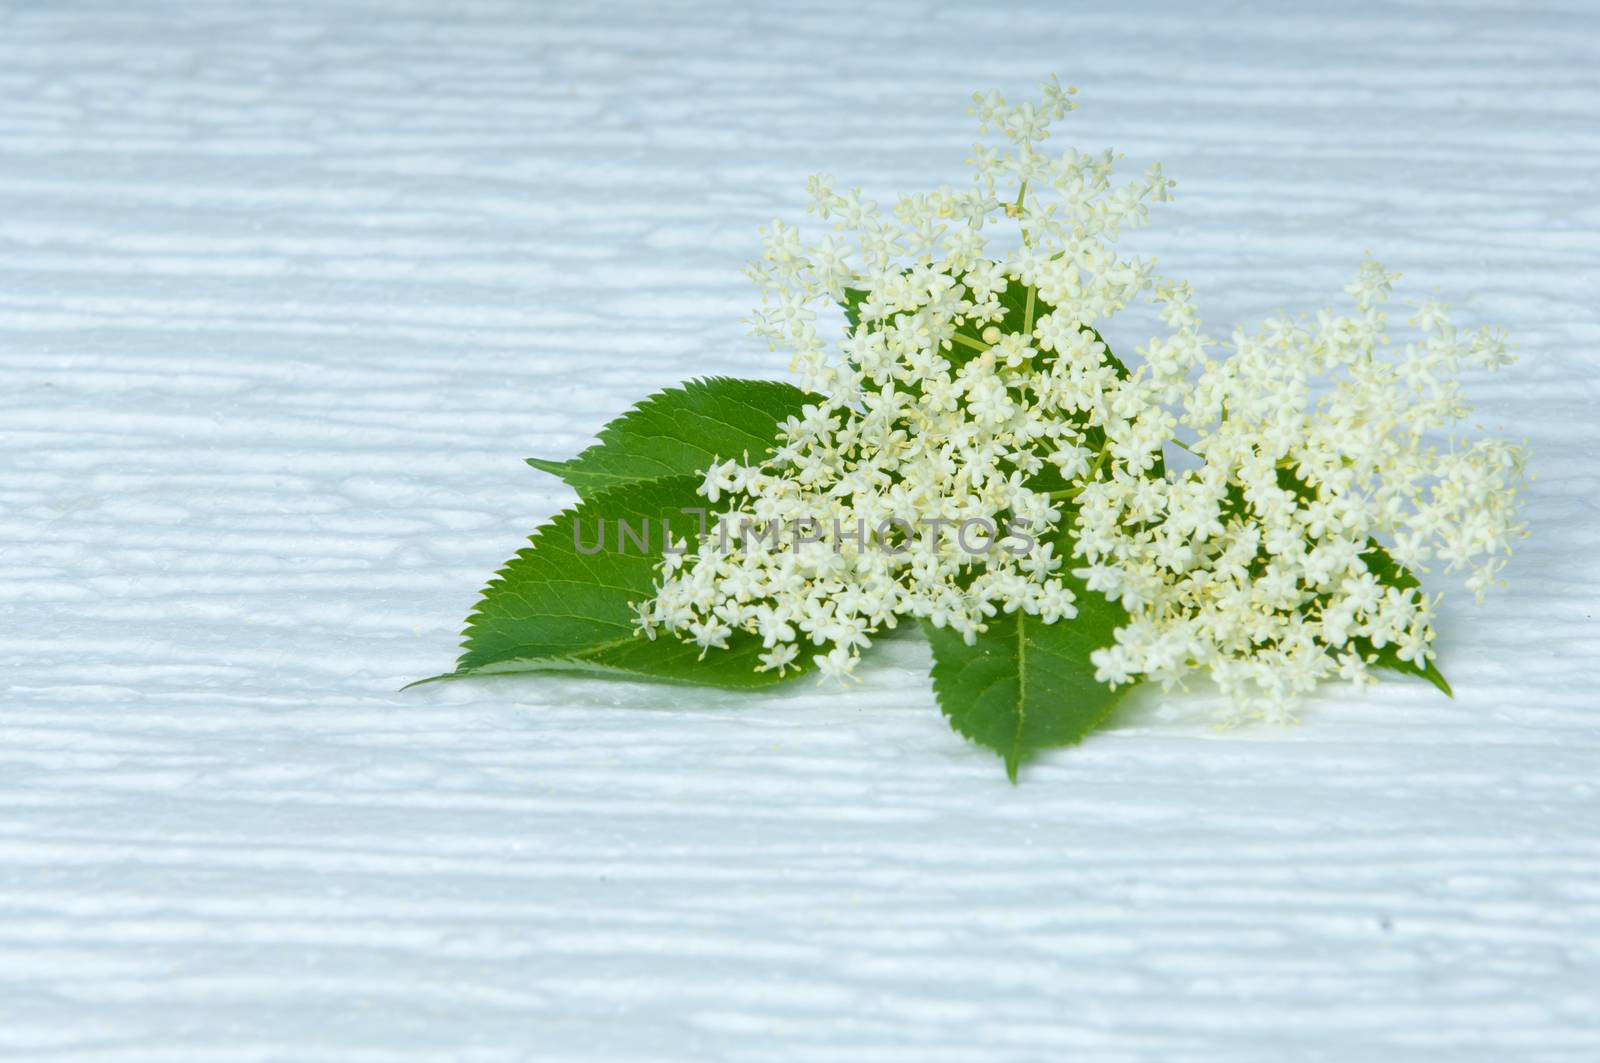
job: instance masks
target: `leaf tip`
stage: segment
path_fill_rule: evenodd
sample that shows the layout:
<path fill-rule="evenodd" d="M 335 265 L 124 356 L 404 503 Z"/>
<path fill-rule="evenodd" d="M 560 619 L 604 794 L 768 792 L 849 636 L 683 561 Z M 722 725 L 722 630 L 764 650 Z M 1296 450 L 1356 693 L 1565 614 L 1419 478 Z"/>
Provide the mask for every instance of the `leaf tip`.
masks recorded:
<path fill-rule="evenodd" d="M 528 458 L 524 461 L 533 468 L 555 475 L 564 479 L 568 462 L 562 461 L 554 461 L 537 458 Z"/>
<path fill-rule="evenodd" d="M 445 673 L 412 681 L 402 686 L 396 693 L 402 693 L 416 687 L 429 684 L 457 679 L 465 673 L 458 671 L 457 672 Z"/>

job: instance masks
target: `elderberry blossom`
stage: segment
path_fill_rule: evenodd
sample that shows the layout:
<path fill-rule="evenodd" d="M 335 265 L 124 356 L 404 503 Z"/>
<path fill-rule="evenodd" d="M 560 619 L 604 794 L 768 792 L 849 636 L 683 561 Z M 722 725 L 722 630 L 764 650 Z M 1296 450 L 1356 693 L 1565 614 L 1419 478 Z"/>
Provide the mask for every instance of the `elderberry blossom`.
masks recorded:
<path fill-rule="evenodd" d="M 1500 333 L 1464 329 L 1436 302 L 1414 307 L 1409 338 L 1395 346 L 1385 308 L 1395 277 L 1369 261 L 1349 289 L 1354 312 L 1278 319 L 1233 335 L 1226 358 L 1202 332 L 1189 287 L 1156 277 L 1152 261 L 1120 255 L 1114 242 L 1171 193 L 1159 167 L 1118 184 L 1114 154 L 1048 150 L 1051 124 L 1072 108 L 1071 92 L 1050 81 L 1037 102 L 1010 105 L 995 92 L 974 96 L 976 117 L 1002 141 L 973 148 L 974 186 L 900 197 L 889 210 L 821 175 L 810 182 L 811 212 L 832 227 L 818 238 L 774 221 L 749 272 L 762 294 L 752 331 L 785 352 L 817 401 L 787 421 L 770 456 L 726 455 L 705 470 L 701 494 L 717 508 L 704 537 L 665 560 L 655 598 L 638 607 L 645 632 L 667 631 L 710 651 L 751 636 L 760 641 L 759 668 L 781 672 L 808 662 L 826 676 L 847 677 L 875 634 L 909 616 L 975 640 L 997 614 L 1017 612 L 1071 624 L 1083 595 L 1104 596 L 1127 613 L 1112 642 L 1092 655 L 1098 680 L 1114 684 L 1208 674 L 1241 711 L 1280 719 L 1322 678 L 1367 682 L 1373 664 L 1423 673 L 1430 659 L 1437 599 L 1423 595 L 1412 573 L 1462 570 L 1477 595 L 1493 584 L 1523 526 L 1516 515 L 1527 459 L 1522 447 L 1454 434 L 1468 410 L 1457 376 L 1510 361 Z M 1131 370 L 1109 352 L 1099 330 L 1130 302 L 1151 297 L 1170 331 L 1149 341 Z M 836 344 L 824 336 L 842 305 L 848 323 Z M 1173 469 L 1180 447 L 1194 468 Z"/>
<path fill-rule="evenodd" d="M 1469 411 L 1457 375 L 1465 370 L 1496 370 L 1511 360 L 1503 334 L 1458 327 L 1445 307 L 1428 301 L 1413 308 L 1410 337 L 1396 347 L 1385 306 L 1397 277 L 1369 259 L 1348 289 L 1354 313 L 1271 319 L 1253 333 L 1235 332 L 1228 358 L 1213 360 L 1184 286 L 1163 287 L 1158 293 L 1173 334 L 1150 343 L 1134 380 L 1199 438 L 1189 446 L 1204 464 L 1152 482 L 1123 460 L 1149 442 L 1111 424 L 1111 476 L 1088 485 L 1076 502 L 1074 552 L 1091 587 L 1119 601 L 1131 616 L 1112 645 L 1093 655 L 1098 679 L 1115 684 L 1142 677 L 1173 685 L 1193 670 L 1204 670 L 1243 712 L 1280 719 L 1320 680 L 1334 676 L 1363 684 L 1373 663 L 1423 669 L 1431 657 L 1437 599 L 1397 572 L 1461 571 L 1480 600 L 1526 527 L 1517 518 L 1527 459 L 1525 449 L 1495 438 L 1468 440 L 1453 433 Z"/>
<path fill-rule="evenodd" d="M 764 231 L 764 255 L 749 271 L 764 296 L 752 329 L 793 357 L 793 367 L 820 400 L 782 428 L 775 453 L 753 466 L 730 456 L 708 468 L 701 494 L 723 510 L 691 553 L 668 564 L 656 597 L 641 608 L 640 625 L 650 634 L 662 627 L 709 650 L 726 646 L 736 630 L 761 638 L 761 668 L 787 670 L 804 651 L 825 676 L 848 676 L 875 633 L 908 616 L 955 630 L 971 641 L 1003 610 L 1066 622 L 1076 615 L 1075 592 L 1062 575 L 1071 548 L 1060 543 L 1065 511 L 1101 446 L 1105 389 L 1123 370 L 1093 329 L 1151 286 L 1151 262 L 1118 256 L 1111 240 L 1145 220 L 1147 202 L 1168 199 L 1170 184 L 1156 168 L 1126 184 L 1113 184 L 1114 155 L 1045 152 L 1050 124 L 1071 109 L 1070 92 L 1050 82 L 1038 104 L 1009 105 L 996 94 L 975 97 L 977 116 L 1006 143 L 975 148 L 976 187 L 901 197 L 887 213 L 857 190 L 837 191 L 831 178 L 815 177 L 808 186 L 814 214 L 833 223 L 832 232 L 811 243 L 781 220 Z M 841 304 L 851 310 L 835 354 L 819 329 Z M 999 224 L 1007 234 L 1002 248 L 991 250 L 988 237 Z"/>

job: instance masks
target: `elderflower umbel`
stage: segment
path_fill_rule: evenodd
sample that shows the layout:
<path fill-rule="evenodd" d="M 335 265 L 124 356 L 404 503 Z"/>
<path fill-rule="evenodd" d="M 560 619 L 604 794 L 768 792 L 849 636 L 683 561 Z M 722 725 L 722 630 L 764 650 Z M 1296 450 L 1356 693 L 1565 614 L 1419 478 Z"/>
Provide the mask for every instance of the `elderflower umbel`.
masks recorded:
<path fill-rule="evenodd" d="M 873 634 L 904 616 L 924 618 L 974 639 L 995 614 L 1020 610 L 1050 622 L 1075 617 L 1074 593 L 1062 578 L 1065 550 L 1053 543 L 1071 487 L 1098 448 L 1097 421 L 1102 389 L 1120 370 L 1092 329 L 1150 286 L 1150 263 L 1118 257 L 1108 245 L 1118 232 L 1144 221 L 1146 201 L 1166 199 L 1169 185 L 1157 169 L 1123 186 L 1112 185 L 1113 155 L 1044 154 L 1050 123 L 1071 108 L 1069 92 L 1050 82 L 1040 103 L 1011 107 L 995 94 L 975 98 L 979 119 L 1002 134 L 1006 147 L 976 147 L 977 187 L 901 197 L 887 215 L 857 189 L 840 193 L 826 176 L 811 179 L 812 212 L 833 222 L 833 233 L 811 244 L 781 221 L 766 230 L 763 258 L 750 271 L 765 299 L 753 323 L 757 334 L 790 351 L 803 383 L 823 399 L 783 426 L 776 452 L 757 467 L 726 460 L 708 468 L 702 493 L 711 502 L 728 501 L 711 532 L 665 579 L 640 616 L 645 630 L 668 629 L 708 649 L 724 645 L 734 629 L 757 634 L 765 647 L 761 667 L 782 670 L 794 664 L 803 643 L 823 675 L 848 676 Z M 854 319 L 834 356 L 817 330 L 818 311 L 849 303 Z M 998 221 L 1014 221 L 1023 239 L 1002 256 L 988 257 L 988 231 Z M 821 542 L 788 531 L 802 526 L 826 532 Z"/>
<path fill-rule="evenodd" d="M 1245 708 L 1275 717 L 1324 676 L 1362 682 L 1380 653 L 1422 666 L 1429 654 L 1433 601 L 1395 579 L 1396 566 L 1466 568 L 1477 593 L 1492 583 L 1513 538 L 1525 454 L 1500 440 L 1429 442 L 1467 412 L 1454 376 L 1462 366 L 1498 367 L 1509 359 L 1499 335 L 1458 330 L 1443 307 L 1424 303 L 1411 319 L 1418 336 L 1388 358 L 1383 305 L 1394 278 L 1369 262 L 1353 286 L 1354 316 L 1269 321 L 1255 334 L 1236 333 L 1230 358 L 1214 361 L 1186 285 L 1157 281 L 1150 261 L 1118 255 L 1113 242 L 1171 194 L 1159 167 L 1118 185 L 1113 153 L 1047 152 L 1050 125 L 1072 108 L 1071 92 L 1050 81 L 1038 102 L 1011 106 L 995 92 L 974 96 L 976 117 L 1002 141 L 974 147 L 975 186 L 900 197 L 890 211 L 821 175 L 808 183 L 812 211 L 833 229 L 813 242 L 780 220 L 764 231 L 764 255 L 748 271 L 764 295 L 753 332 L 792 354 L 792 366 L 820 400 L 783 425 L 774 453 L 755 464 L 728 456 L 707 468 L 701 494 L 722 509 L 700 542 L 666 561 L 656 597 L 639 610 L 644 631 L 667 630 L 712 651 L 743 631 L 761 640 L 760 669 L 789 670 L 804 652 L 824 676 L 847 677 L 875 633 L 909 615 L 975 639 L 1001 611 L 1071 623 L 1078 593 L 1098 593 L 1120 602 L 1130 619 L 1093 659 L 1102 682 L 1173 681 L 1201 668 Z M 1135 298 L 1155 298 L 1172 333 L 1150 340 L 1132 371 L 1112 356 L 1096 330 Z M 1163 455 L 1180 426 L 1196 434 L 1200 468 L 1171 474 Z M 817 324 L 842 304 L 849 320 L 835 354 Z M 1003 222 L 1011 239 L 991 252 L 988 235 Z M 976 545 L 965 534 L 974 526 L 993 530 Z"/>
<path fill-rule="evenodd" d="M 1281 719 L 1299 696 L 1330 675 L 1361 683 L 1381 653 L 1421 668 L 1430 658 L 1436 600 L 1389 578 L 1396 566 L 1424 572 L 1431 561 L 1469 573 L 1466 583 L 1481 599 L 1524 529 L 1516 513 L 1525 478 L 1526 452 L 1500 439 L 1458 439 L 1449 432 L 1469 412 L 1456 376 L 1464 368 L 1496 369 L 1511 361 L 1503 336 L 1488 329 L 1462 330 L 1438 303 L 1421 303 L 1408 320 L 1414 334 L 1395 350 L 1384 306 L 1397 277 L 1370 260 L 1349 287 L 1355 312 L 1268 320 L 1255 333 L 1235 332 L 1227 359 L 1212 360 L 1184 285 L 1163 286 L 1157 293 L 1174 334 L 1151 342 L 1135 380 L 1148 382 L 1147 401 L 1182 411 L 1174 419 L 1199 435 L 1190 448 L 1204 463 L 1179 475 L 1152 480 L 1112 459 L 1109 477 L 1087 485 L 1078 499 L 1074 549 L 1091 587 L 1119 600 L 1131 617 L 1113 645 L 1094 654 L 1098 679 L 1115 683 L 1142 677 L 1172 683 L 1201 668 L 1246 711 Z M 1133 431 L 1108 424 L 1110 448 L 1118 458 L 1147 444 Z"/>

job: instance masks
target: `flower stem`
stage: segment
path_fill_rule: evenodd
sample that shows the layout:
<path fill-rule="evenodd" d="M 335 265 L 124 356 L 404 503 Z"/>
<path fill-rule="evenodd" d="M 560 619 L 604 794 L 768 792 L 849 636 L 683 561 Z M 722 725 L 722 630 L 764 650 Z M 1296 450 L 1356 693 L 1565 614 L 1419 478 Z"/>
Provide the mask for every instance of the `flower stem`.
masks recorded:
<path fill-rule="evenodd" d="M 1008 215 L 1018 220 L 1019 230 L 1024 246 L 1031 246 L 1032 244 L 1024 219 L 1024 203 L 1027 190 L 1028 182 L 1024 179 L 1020 184 L 1016 203 L 1007 208 Z"/>
<path fill-rule="evenodd" d="M 1075 498 L 1081 494 L 1088 482 L 1095 480 L 1109 453 L 1109 445 L 1098 452 L 1090 469 L 1084 479 L 1084 483 L 1075 489 L 1052 492 L 1047 496 L 1053 500 L 1066 500 Z"/>

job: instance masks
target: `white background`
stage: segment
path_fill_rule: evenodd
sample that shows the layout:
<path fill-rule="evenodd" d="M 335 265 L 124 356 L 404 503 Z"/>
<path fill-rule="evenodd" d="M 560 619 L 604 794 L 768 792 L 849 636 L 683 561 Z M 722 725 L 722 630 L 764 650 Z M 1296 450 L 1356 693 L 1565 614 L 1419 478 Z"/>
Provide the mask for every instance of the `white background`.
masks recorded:
<path fill-rule="evenodd" d="M 1600 1057 L 1600 840 L 1597 590 L 1600 14 L 1595 5 L 1135 5 L 543 3 L 12 3 L 0 3 L 0 1055 L 70 1060 L 707 1059 L 1591 1060 Z M 452 664 L 458 627 L 483 581 L 569 494 L 520 459 L 574 454 L 604 421 L 647 392 L 699 373 L 782 376 L 784 364 L 743 333 L 756 226 L 801 212 L 804 176 L 820 169 L 879 194 L 964 180 L 971 89 L 1023 92 L 1050 70 L 1084 90 L 1061 141 L 1166 164 L 1180 196 L 1135 243 L 1195 285 L 1211 329 L 1334 300 L 1367 249 L 1474 320 L 1512 328 L 1525 361 L 1475 390 L 1482 424 L 1531 441 L 1538 475 L 1511 589 L 1480 608 L 1458 592 L 1442 612 L 1441 661 L 1458 697 L 1397 680 L 1362 698 L 1332 687 L 1290 728 L 1213 729 L 1214 696 L 1142 694 L 1084 746 L 1044 757 L 1012 788 L 997 760 L 950 733 L 934 706 L 915 639 L 885 645 L 855 690 L 797 687 L 755 698 L 543 677 L 396 689 Z M 1148 333 L 1135 315 L 1108 336 L 1129 355 Z"/>

